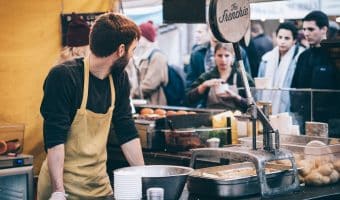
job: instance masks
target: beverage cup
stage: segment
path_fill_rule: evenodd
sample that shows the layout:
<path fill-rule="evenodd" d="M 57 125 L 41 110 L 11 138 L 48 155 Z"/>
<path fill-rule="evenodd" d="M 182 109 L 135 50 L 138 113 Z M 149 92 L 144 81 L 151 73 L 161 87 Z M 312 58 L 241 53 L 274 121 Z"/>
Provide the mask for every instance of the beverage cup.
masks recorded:
<path fill-rule="evenodd" d="M 256 77 L 254 78 L 255 82 L 255 87 L 258 89 L 266 89 L 270 88 L 270 79 L 268 78 L 260 77 Z"/>
<path fill-rule="evenodd" d="M 215 87 L 216 94 L 223 94 L 229 89 L 229 85 L 227 84 L 221 84 Z"/>

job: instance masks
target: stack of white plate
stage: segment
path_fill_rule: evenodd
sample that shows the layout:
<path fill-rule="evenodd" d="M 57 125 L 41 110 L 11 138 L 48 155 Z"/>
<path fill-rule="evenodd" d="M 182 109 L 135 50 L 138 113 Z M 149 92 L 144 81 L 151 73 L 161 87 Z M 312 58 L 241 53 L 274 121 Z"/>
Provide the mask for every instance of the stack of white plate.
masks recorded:
<path fill-rule="evenodd" d="M 141 175 L 136 172 L 126 171 L 116 171 L 118 170 L 114 171 L 114 196 L 116 200 L 140 200 L 142 197 L 142 188 Z"/>

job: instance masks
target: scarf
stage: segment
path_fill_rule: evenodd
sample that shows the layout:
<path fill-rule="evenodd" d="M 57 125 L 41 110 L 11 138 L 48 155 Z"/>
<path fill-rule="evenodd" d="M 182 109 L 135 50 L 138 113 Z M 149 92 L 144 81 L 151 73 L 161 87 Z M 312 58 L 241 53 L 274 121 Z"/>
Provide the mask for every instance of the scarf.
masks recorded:
<path fill-rule="evenodd" d="M 282 55 L 281 60 L 279 64 L 279 48 L 275 47 L 272 51 L 265 55 L 262 59 L 266 61 L 266 65 L 264 77 L 266 77 L 270 79 L 271 87 L 271 89 L 275 89 L 274 90 L 263 91 L 263 95 L 262 98 L 264 101 L 268 101 L 272 102 L 272 113 L 275 114 L 281 112 L 280 109 L 281 100 L 282 96 L 282 92 L 288 92 L 286 91 L 277 91 L 276 89 L 280 89 L 285 87 L 284 84 L 287 77 L 287 73 L 291 63 L 293 60 L 293 58 L 295 50 L 295 46 L 293 46 L 293 47 L 289 49 L 287 53 L 283 56 Z"/>

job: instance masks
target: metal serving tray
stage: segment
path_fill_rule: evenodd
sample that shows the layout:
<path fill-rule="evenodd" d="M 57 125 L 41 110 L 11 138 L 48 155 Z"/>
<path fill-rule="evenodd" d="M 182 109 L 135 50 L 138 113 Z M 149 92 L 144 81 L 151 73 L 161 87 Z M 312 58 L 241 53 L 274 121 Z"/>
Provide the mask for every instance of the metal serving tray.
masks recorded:
<path fill-rule="evenodd" d="M 215 173 L 219 171 L 238 169 L 247 168 L 253 168 L 255 171 L 255 166 L 250 162 L 244 162 L 235 164 L 213 167 L 198 169 L 188 176 L 187 187 L 189 192 L 198 195 L 213 197 L 217 198 L 249 196 L 250 195 L 259 194 L 261 191 L 260 186 L 257 175 L 245 176 L 238 178 L 225 179 L 215 178 L 210 177 L 202 176 L 203 173 Z M 285 185 L 291 185 L 294 179 L 294 174 L 291 169 L 281 165 L 273 164 L 268 164 L 267 167 L 273 170 L 275 170 L 265 174 L 269 185 L 274 188 L 279 187 Z"/>

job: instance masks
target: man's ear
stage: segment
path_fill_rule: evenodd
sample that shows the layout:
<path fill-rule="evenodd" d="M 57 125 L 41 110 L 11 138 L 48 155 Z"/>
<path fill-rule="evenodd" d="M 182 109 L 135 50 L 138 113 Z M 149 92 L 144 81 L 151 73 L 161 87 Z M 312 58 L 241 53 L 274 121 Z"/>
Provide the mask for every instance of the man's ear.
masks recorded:
<path fill-rule="evenodd" d="M 327 35 L 328 27 L 326 26 L 322 27 L 321 30 L 323 35 L 323 39 L 327 39 Z"/>
<path fill-rule="evenodd" d="M 125 52 L 125 45 L 124 44 L 120 44 L 118 48 L 118 52 L 117 52 L 119 57 L 120 57 L 124 56 Z"/>

